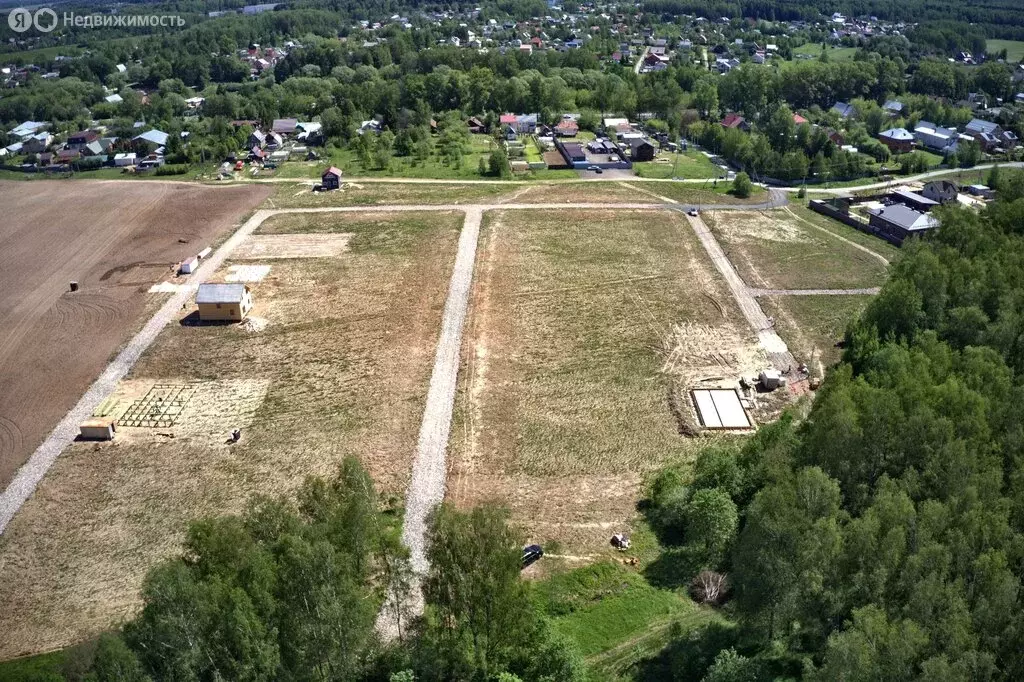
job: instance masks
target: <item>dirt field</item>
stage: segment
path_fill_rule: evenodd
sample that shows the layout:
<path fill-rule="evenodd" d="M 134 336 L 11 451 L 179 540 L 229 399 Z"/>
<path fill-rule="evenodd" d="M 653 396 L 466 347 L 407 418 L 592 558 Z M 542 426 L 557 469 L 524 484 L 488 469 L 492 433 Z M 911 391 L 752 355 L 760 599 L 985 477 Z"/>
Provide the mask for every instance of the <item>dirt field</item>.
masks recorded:
<path fill-rule="evenodd" d="M 394 218 L 370 213 L 358 215 L 279 216 L 269 220 L 255 236 L 276 235 L 304 246 L 316 240 L 309 235 L 350 235 L 348 250 L 336 256 L 267 260 L 261 281 L 252 283 L 255 306 L 248 325 L 196 326 L 190 311 L 182 311 L 182 322 L 165 330 L 103 409 L 129 423 L 152 424 L 120 427 L 115 443 L 97 445 L 77 443 L 65 452 L 0 540 L 0 613 L 4 613 L 0 658 L 64 645 L 103 629 L 134 612 L 140 580 L 154 561 L 175 551 L 187 521 L 201 515 L 236 510 L 255 493 L 279 494 L 294 489 L 307 475 L 329 475 L 346 453 L 360 456 L 387 496 L 400 499 L 407 484 L 462 215 L 453 213 L 402 214 Z M 242 440 L 233 446 L 226 442 L 232 429 L 242 428 Z M 235 263 L 227 263 L 218 275 L 226 279 Z M 262 265 L 246 259 L 248 268 Z"/>
<path fill-rule="evenodd" d="M 500 211 L 486 214 L 477 261 L 477 279 L 463 343 L 463 365 L 450 446 L 448 496 L 462 505 L 495 498 L 511 506 L 517 520 L 540 542 L 558 541 L 565 551 L 584 557 L 605 549 L 611 532 L 627 528 L 644 475 L 668 461 L 688 458 L 703 441 L 680 436 L 692 418 L 685 387 L 735 377 L 763 363 L 754 338 L 683 215 L 673 212 L 621 211 Z"/>
<path fill-rule="evenodd" d="M 162 301 L 164 297 L 145 293 L 152 284 L 168 276 L 171 265 L 213 243 L 270 192 L 265 186 L 213 188 L 161 182 L 34 182 L 0 182 L 0 205 L 4 206 L 0 229 L 0 341 L 0 399 L 0 486 L 6 486 L 15 472 L 96 377 L 110 357 L 138 325 L 145 311 Z M 74 294 L 67 292 L 69 280 L 79 281 L 82 290 Z"/>
<path fill-rule="evenodd" d="M 826 232 L 814 229 L 785 211 L 725 211 L 705 213 L 704 217 L 747 286 L 772 289 L 841 289 L 879 286 L 885 281 L 887 269 L 880 260 Z"/>

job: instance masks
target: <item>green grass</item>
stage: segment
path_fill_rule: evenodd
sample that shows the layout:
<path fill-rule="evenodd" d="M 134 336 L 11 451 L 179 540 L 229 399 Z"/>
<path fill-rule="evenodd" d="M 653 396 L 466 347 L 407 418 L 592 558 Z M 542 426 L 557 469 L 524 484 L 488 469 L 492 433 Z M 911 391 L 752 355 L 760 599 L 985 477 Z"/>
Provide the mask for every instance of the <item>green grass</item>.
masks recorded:
<path fill-rule="evenodd" d="M 714 610 L 699 607 L 681 590 L 659 589 L 649 584 L 641 574 L 616 562 L 606 561 L 559 574 L 536 584 L 535 594 L 539 608 L 550 617 L 554 629 L 573 640 L 584 657 L 594 680 L 629 679 L 631 670 L 636 664 L 656 656 L 668 642 L 674 623 L 685 632 L 720 616 Z"/>
<path fill-rule="evenodd" d="M 60 650 L 50 653 L 0 662 L 0 682 L 61 682 L 65 679 L 61 671 L 64 660 L 64 650 Z"/>
<path fill-rule="evenodd" d="M 853 59 L 857 52 L 857 48 L 853 47 L 831 47 L 827 47 L 828 57 L 830 61 L 848 61 Z M 807 43 L 793 49 L 794 55 L 807 55 L 816 58 L 820 57 L 823 50 L 821 43 Z"/>
<path fill-rule="evenodd" d="M 866 247 L 888 259 L 892 263 L 897 259 L 900 253 L 899 248 L 882 239 L 863 232 L 845 224 L 810 210 L 800 200 L 796 200 L 787 205 L 789 209 L 800 218 L 832 233 Z"/>
<path fill-rule="evenodd" d="M 631 181 L 630 185 L 685 204 L 742 204 L 761 203 L 767 200 L 768 194 L 766 190 L 759 186 L 754 186 L 750 196 L 744 199 L 738 198 L 730 193 L 734 184 L 730 181 L 720 180 L 716 183 L 712 182 L 702 183 L 675 183 Z"/>
<path fill-rule="evenodd" d="M 999 39 L 988 39 L 986 42 L 986 51 L 990 53 L 1001 51 L 1003 49 L 1007 49 L 1007 61 L 1015 63 L 1020 62 L 1024 57 L 1024 41 L 1007 40 Z"/>
<path fill-rule="evenodd" d="M 690 150 L 686 152 L 659 154 L 654 161 L 633 164 L 636 175 L 643 178 L 662 179 L 674 177 L 689 178 L 716 178 L 721 176 L 725 173 L 707 158 L 704 154 L 694 150 Z"/>
<path fill-rule="evenodd" d="M 339 166 L 348 177 L 391 177 L 453 179 L 480 179 L 479 165 L 480 159 L 488 160 L 493 143 L 491 137 L 484 135 L 471 135 L 470 139 L 469 152 L 463 156 L 461 163 L 457 168 L 442 162 L 435 149 L 428 159 L 418 161 L 412 157 L 394 156 L 386 169 L 362 165 L 354 149 L 330 147 L 321 160 L 312 162 L 300 161 L 289 161 L 281 164 L 277 172 L 278 177 L 305 179 L 319 178 L 324 168 L 330 165 Z"/>
<path fill-rule="evenodd" d="M 806 362 L 814 368 L 813 360 L 820 360 L 826 368 L 840 360 L 842 352 L 835 344 L 843 338 L 847 325 L 861 314 L 873 297 L 864 295 L 846 296 L 787 296 L 761 297 L 759 301 L 766 314 L 774 318 L 776 330 L 799 359 Z"/>
<path fill-rule="evenodd" d="M 532 138 L 525 141 L 525 158 L 528 163 L 543 162 L 542 152 L 535 139 Z"/>

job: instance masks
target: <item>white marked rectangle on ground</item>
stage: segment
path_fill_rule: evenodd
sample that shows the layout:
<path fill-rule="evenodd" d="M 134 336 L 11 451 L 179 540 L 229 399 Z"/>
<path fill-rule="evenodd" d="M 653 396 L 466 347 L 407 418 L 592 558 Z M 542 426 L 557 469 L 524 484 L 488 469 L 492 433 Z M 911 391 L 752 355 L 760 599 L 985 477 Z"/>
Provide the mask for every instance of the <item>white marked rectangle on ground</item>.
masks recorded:
<path fill-rule="evenodd" d="M 693 395 L 702 424 L 708 428 L 722 428 L 722 423 L 719 417 L 710 391 L 705 390 L 693 391 Z"/>
<path fill-rule="evenodd" d="M 233 265 L 228 267 L 228 272 L 225 276 L 225 281 L 230 283 L 237 282 L 247 283 L 262 281 L 271 270 L 271 266 L 265 265 Z"/>
<path fill-rule="evenodd" d="M 733 389 L 699 389 L 692 392 L 694 401 L 702 424 L 707 428 L 746 429 L 752 427 L 749 419 L 740 402 L 739 394 Z"/>
<path fill-rule="evenodd" d="M 321 234 L 313 233 L 311 234 L 279 234 L 253 235 L 246 239 L 232 255 L 233 260 L 253 260 L 339 257 L 349 250 L 349 243 L 354 235 L 350 233 L 331 233 Z"/>

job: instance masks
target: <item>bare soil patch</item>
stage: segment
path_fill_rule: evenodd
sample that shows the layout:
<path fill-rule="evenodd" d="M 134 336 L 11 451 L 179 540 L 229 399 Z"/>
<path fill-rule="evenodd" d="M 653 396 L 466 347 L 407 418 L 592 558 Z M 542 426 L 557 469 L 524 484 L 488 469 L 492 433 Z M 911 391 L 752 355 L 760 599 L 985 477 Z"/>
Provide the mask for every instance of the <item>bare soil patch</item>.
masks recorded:
<path fill-rule="evenodd" d="M 735 379 L 759 357 L 754 336 L 682 214 L 658 211 L 559 211 L 496 211 L 485 215 L 477 266 L 478 277 L 467 323 L 459 390 L 450 446 L 449 497 L 462 505 L 495 498 L 511 506 L 516 518 L 537 540 L 560 540 L 567 552 L 586 556 L 604 548 L 613 529 L 627 529 L 644 475 L 670 461 L 688 460 L 701 442 L 681 436 L 678 412 L 687 410 L 685 388 L 710 377 Z"/>
<path fill-rule="evenodd" d="M 152 285 L 171 276 L 173 265 L 218 240 L 270 192 L 269 188 L 253 186 L 216 188 L 165 182 L 0 182 L 0 201 L 5 213 L 0 225 L 0 387 L 0 486 L 6 486 L 20 466 L 93 381 L 116 350 L 140 324 L 143 317 L 165 299 L 163 295 L 147 293 Z M 80 291 L 70 294 L 68 285 L 71 280 L 79 281 Z"/>
<path fill-rule="evenodd" d="M 0 539 L 0 613 L 4 614 L 4 636 L 0 638 L 0 659 L 62 646 L 115 624 L 138 609 L 138 588 L 148 567 L 177 550 L 187 522 L 199 516 L 239 510 L 254 494 L 286 494 L 310 475 L 331 475 L 346 453 L 360 456 L 386 496 L 402 497 L 408 480 L 462 216 L 435 212 L 414 223 L 400 215 L 399 227 L 335 215 L 319 229 L 358 236 L 351 251 L 332 258 L 303 258 L 276 261 L 264 280 L 252 285 L 255 307 L 251 315 L 268 323 L 259 331 L 248 330 L 239 325 L 173 324 L 164 330 L 104 408 L 116 411 L 128 408 L 158 385 L 191 387 L 192 391 L 172 426 L 123 428 L 112 444 L 75 443 L 61 457 Z M 227 443 L 234 427 L 243 431 L 239 443 Z"/>
<path fill-rule="evenodd" d="M 236 260 L 256 260 L 302 258 L 335 257 L 347 251 L 352 234 L 297 234 L 277 235 L 263 234 L 250 236 L 231 256 Z"/>

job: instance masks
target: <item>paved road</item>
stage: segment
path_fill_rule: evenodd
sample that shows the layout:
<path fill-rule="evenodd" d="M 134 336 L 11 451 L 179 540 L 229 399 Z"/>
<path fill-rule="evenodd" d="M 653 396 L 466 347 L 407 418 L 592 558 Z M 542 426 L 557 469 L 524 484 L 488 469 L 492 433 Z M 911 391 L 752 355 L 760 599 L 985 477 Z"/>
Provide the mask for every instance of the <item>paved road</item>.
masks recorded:
<path fill-rule="evenodd" d="M 747 288 L 750 295 L 754 297 L 773 296 L 826 296 L 849 295 L 875 295 L 879 293 L 881 287 L 874 287 L 870 288 L 840 289 L 771 289 Z"/>
<path fill-rule="evenodd" d="M 717 240 L 700 217 L 687 215 L 687 219 L 704 247 L 709 257 L 726 281 L 742 313 L 757 336 L 760 344 L 767 354 L 769 359 L 775 367 L 781 369 L 790 367 L 796 364 L 785 343 L 774 330 L 771 323 L 752 294 L 727 257 Z"/>
<path fill-rule="evenodd" d="M 1024 162 L 1006 162 L 997 164 L 993 163 L 979 165 L 969 169 L 943 169 L 905 177 L 895 176 L 893 180 L 885 182 L 877 182 L 841 188 L 818 188 L 812 185 L 806 188 L 808 193 L 824 193 L 840 195 L 844 195 L 860 191 L 875 189 L 882 189 L 888 187 L 927 179 L 935 177 L 953 175 L 960 171 L 966 172 L 989 169 L 997 165 L 1006 168 L 1019 168 L 1024 167 Z M 781 191 L 792 193 L 800 191 L 801 187 L 777 187 Z"/>

